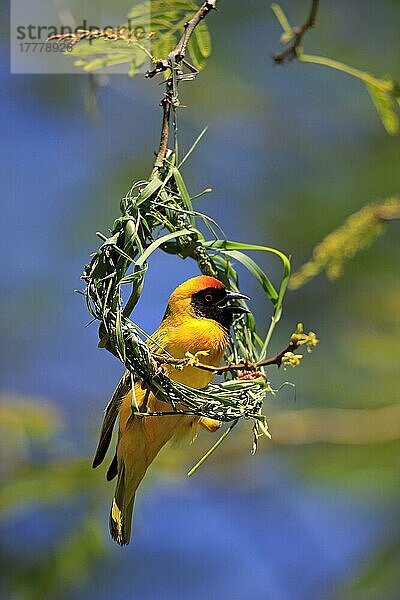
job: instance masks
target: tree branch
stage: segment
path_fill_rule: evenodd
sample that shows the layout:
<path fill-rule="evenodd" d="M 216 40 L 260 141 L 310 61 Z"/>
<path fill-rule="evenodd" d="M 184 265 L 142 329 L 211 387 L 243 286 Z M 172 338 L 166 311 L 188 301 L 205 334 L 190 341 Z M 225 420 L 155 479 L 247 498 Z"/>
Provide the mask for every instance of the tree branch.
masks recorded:
<path fill-rule="evenodd" d="M 170 123 L 171 105 L 175 108 L 178 104 L 178 100 L 174 95 L 174 87 L 173 83 L 175 66 L 182 63 L 185 57 L 187 46 L 194 31 L 197 26 L 212 10 L 216 10 L 216 4 L 217 0 L 211 0 L 203 3 L 200 8 L 189 21 L 185 22 L 185 29 L 181 38 L 173 51 L 169 54 L 168 58 L 156 62 L 154 68 L 146 72 L 145 77 L 152 78 L 159 73 L 170 69 L 172 74 L 166 82 L 166 91 L 161 104 L 163 108 L 163 115 L 161 131 L 160 142 L 155 163 L 155 169 L 159 169 L 162 165 L 167 152 L 168 146 Z"/>
<path fill-rule="evenodd" d="M 287 48 L 280 53 L 273 56 L 273 60 L 278 64 L 281 64 L 288 60 L 290 61 L 297 58 L 300 52 L 301 43 L 304 35 L 310 28 L 314 28 L 316 25 L 316 19 L 319 6 L 319 0 L 313 0 L 308 18 L 302 26 L 293 28 L 293 41 Z"/>
<path fill-rule="evenodd" d="M 167 91 L 161 103 L 163 110 L 163 115 L 159 148 L 156 159 L 155 163 L 155 167 L 158 168 L 162 166 L 167 151 L 169 138 L 169 129 L 171 106 L 171 102 L 170 95 Z"/>

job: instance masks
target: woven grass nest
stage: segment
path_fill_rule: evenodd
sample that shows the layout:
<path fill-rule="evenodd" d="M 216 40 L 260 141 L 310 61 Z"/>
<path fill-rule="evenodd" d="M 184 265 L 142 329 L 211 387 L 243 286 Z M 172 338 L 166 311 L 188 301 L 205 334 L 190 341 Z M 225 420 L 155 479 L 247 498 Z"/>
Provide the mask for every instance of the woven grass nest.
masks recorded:
<path fill-rule="evenodd" d="M 253 441 L 252 452 L 256 451 L 257 439 L 262 433 L 269 435 L 266 417 L 261 413 L 265 394 L 271 390 L 264 369 L 269 364 L 281 364 L 302 343 L 310 344 L 307 336 L 298 331 L 298 341 L 292 338 L 286 350 L 270 360 L 265 357 L 273 330 L 281 315 L 283 299 L 290 273 L 289 259 L 276 249 L 228 241 L 216 221 L 193 209 L 193 200 L 199 196 L 190 197 L 180 170 L 183 163 L 176 165 L 173 152 L 168 152 L 161 167 L 154 170 L 149 180 L 135 182 L 120 204 L 121 214 L 115 221 L 108 237 L 98 233 L 103 243 L 85 267 L 82 278 L 86 283 L 85 295 L 88 309 L 93 318 L 99 321 L 99 347 L 104 347 L 120 360 L 131 375 L 131 387 L 137 379 L 160 400 L 165 402 L 165 413 L 141 413 L 132 394 L 132 409 L 136 414 L 161 416 L 173 413 L 203 416 L 230 423 L 230 430 L 241 418 L 253 420 Z M 232 338 L 225 357 L 225 366 L 215 370 L 224 374 L 224 380 L 210 385 L 201 390 L 173 381 L 165 375 L 161 364 L 172 364 L 179 369 L 189 364 L 201 368 L 201 357 L 190 355 L 179 361 L 159 350 L 154 343 L 148 344 L 149 337 L 131 317 L 142 291 L 149 259 L 157 251 L 163 251 L 185 259 L 190 258 L 196 261 L 202 274 L 214 276 L 232 290 L 238 291 L 238 276 L 233 263 L 240 263 L 256 277 L 272 305 L 271 324 L 264 340 L 257 334 L 254 317 L 251 312 L 234 320 Z M 258 250 L 270 252 L 278 256 L 283 264 L 283 273 L 278 291 L 261 268 L 244 250 Z M 122 291 L 127 286 L 131 289 L 128 299 L 124 303 Z M 243 370 L 250 372 L 251 376 L 239 376 Z"/>

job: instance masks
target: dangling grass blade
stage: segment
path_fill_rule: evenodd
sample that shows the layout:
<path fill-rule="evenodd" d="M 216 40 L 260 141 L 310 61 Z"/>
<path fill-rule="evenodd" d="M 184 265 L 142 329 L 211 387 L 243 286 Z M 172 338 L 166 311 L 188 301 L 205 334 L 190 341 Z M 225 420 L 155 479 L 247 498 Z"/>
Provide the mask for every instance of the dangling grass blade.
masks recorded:
<path fill-rule="evenodd" d="M 195 221 L 194 217 L 191 213 L 193 209 L 189 194 L 188 192 L 182 176 L 178 169 L 176 167 L 172 167 L 171 169 L 180 195 L 186 208 L 189 212 L 188 217 L 189 215 L 190 221 L 192 226 L 195 226 Z"/>
<path fill-rule="evenodd" d="M 225 236 L 224 232 L 218 223 L 213 219 L 207 215 L 202 213 L 198 211 L 193 211 L 193 215 L 198 218 L 202 220 L 204 224 L 213 236 L 214 236 L 215 240 L 219 239 L 219 236 Z M 215 226 L 219 233 L 214 229 L 213 225 Z M 204 236 L 201 236 L 203 240 L 204 240 Z"/>
<path fill-rule="evenodd" d="M 172 239 L 178 238 L 187 235 L 193 235 L 193 231 L 188 229 L 184 229 L 178 231 L 167 234 L 159 238 L 150 244 L 145 251 L 136 262 L 135 265 L 137 267 L 142 267 L 153 252 L 164 243 Z"/>
<path fill-rule="evenodd" d="M 286 255 L 276 249 L 260 245 L 248 244 L 223 240 L 219 240 L 214 242 L 205 242 L 204 246 L 210 249 L 225 251 L 230 254 L 234 251 L 243 250 L 258 250 L 270 252 L 278 256 L 282 260 L 283 266 L 283 272 L 281 282 L 277 296 L 273 302 L 274 307 L 274 311 L 266 337 L 259 354 L 259 360 L 265 357 L 272 334 L 276 325 L 280 319 L 282 312 L 282 305 L 284 296 L 286 291 L 290 276 L 290 260 Z M 242 352 L 243 352 L 242 344 L 237 340 Z M 253 271 L 254 277 L 258 278 Z M 252 268 L 254 269 L 255 262 Z M 260 273 L 256 270 L 258 274 Z"/>
<path fill-rule="evenodd" d="M 213 241 L 205 242 L 204 245 L 206 248 L 215 249 L 219 249 L 228 251 L 233 250 L 253 250 L 269 252 L 275 254 L 280 257 L 284 265 L 285 273 L 287 269 L 290 275 L 290 263 L 289 259 L 285 254 L 274 248 L 269 247 L 261 245 L 251 244 L 231 241 L 229 240 L 217 240 Z"/>
<path fill-rule="evenodd" d="M 279 309 L 282 303 L 289 279 L 291 267 L 289 258 L 283 253 L 273 248 L 260 245 L 242 243 L 225 240 L 217 240 L 215 241 L 204 242 L 204 246 L 209 249 L 221 250 L 231 252 L 229 251 L 244 250 L 255 250 L 269 252 L 279 256 L 283 264 L 283 273 L 280 287 L 277 300 L 275 302 L 275 310 Z"/>
<path fill-rule="evenodd" d="M 227 254 L 238 261 L 246 267 L 249 271 L 257 280 L 260 284 L 273 305 L 275 305 L 278 299 L 278 293 L 273 285 L 259 265 L 255 261 L 245 254 L 239 251 L 231 250 L 226 252 Z"/>
<path fill-rule="evenodd" d="M 226 430 L 222 435 L 217 441 L 208 451 L 190 470 L 186 476 L 191 477 L 204 463 L 219 446 L 224 440 L 231 432 L 238 422 L 236 419 Z"/>
<path fill-rule="evenodd" d="M 181 161 L 178 166 L 179 170 L 182 166 L 192 153 L 208 129 L 207 125 L 201 132 L 195 140 L 191 147 Z"/>
<path fill-rule="evenodd" d="M 274 330 L 276 325 L 279 321 L 281 317 L 283 300 L 288 284 L 290 276 L 290 262 L 289 265 L 289 271 L 284 273 L 280 286 L 278 298 L 273 315 L 271 319 L 271 323 L 266 336 L 264 343 L 258 356 L 258 360 L 263 360 L 266 356 L 268 347 Z"/>

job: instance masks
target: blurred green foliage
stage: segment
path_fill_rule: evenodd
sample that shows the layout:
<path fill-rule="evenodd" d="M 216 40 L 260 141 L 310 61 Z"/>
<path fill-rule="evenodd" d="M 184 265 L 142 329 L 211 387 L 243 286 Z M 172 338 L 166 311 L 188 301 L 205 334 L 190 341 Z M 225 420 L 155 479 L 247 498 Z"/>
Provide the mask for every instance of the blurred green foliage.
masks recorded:
<path fill-rule="evenodd" d="M 385 225 L 392 220 L 400 219 L 400 198 L 394 197 L 382 202 L 373 203 L 364 207 L 349 217 L 342 226 L 330 234 L 319 244 L 314 248 L 312 259 L 300 267 L 298 271 L 292 275 L 289 284 L 290 289 L 299 289 L 322 271 L 325 270 L 329 279 L 335 279 L 343 275 L 344 263 L 352 258 L 361 250 L 369 247 L 373 242 L 385 229 Z"/>
<path fill-rule="evenodd" d="M 400 87 L 398 83 L 388 76 L 384 78 L 378 78 L 371 75 L 367 72 L 355 68 L 337 60 L 321 56 L 304 54 L 301 47 L 293 48 L 292 58 L 295 57 L 302 62 L 314 64 L 331 68 L 347 74 L 358 79 L 364 83 L 369 93 L 384 127 L 389 134 L 396 134 L 399 130 L 399 121 L 398 112 L 400 104 Z M 295 38 L 295 29 L 290 24 L 286 16 L 281 7 L 277 4 L 272 4 L 271 7 L 277 19 L 283 30 L 280 40 L 283 45 L 289 44 Z M 280 62 L 280 59 L 274 58 Z"/>
<path fill-rule="evenodd" d="M 0 553 L 1 569 L 6 582 L 20 598 L 35 600 L 40 598 L 59 599 L 61 593 L 67 595 L 70 588 L 77 588 L 87 579 L 94 561 L 105 552 L 105 533 L 101 525 L 98 494 L 101 481 L 91 472 L 89 460 L 81 458 L 70 459 L 59 455 L 57 439 L 63 425 L 63 416 L 53 403 L 31 398 L 2 395 L 0 408 L 0 436 L 2 451 L 2 463 L 0 473 L 0 512 L 3 523 L 12 522 L 27 510 L 62 511 L 64 507 L 77 502 L 84 507 L 84 514 L 65 531 L 53 525 L 51 529 L 51 540 L 45 550 L 29 554 L 22 561 L 20 552 L 10 544 Z"/>

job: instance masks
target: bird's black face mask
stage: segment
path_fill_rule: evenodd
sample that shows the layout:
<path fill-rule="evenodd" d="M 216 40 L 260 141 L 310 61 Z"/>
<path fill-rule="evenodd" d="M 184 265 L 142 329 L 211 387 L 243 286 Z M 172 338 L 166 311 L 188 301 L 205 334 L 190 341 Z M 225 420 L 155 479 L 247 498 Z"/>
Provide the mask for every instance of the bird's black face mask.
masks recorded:
<path fill-rule="evenodd" d="M 215 320 L 227 330 L 229 330 L 232 324 L 234 314 L 249 313 L 248 309 L 243 306 L 236 304 L 231 304 L 231 301 L 238 300 L 249 300 L 249 298 L 243 294 L 237 292 L 233 292 L 222 287 L 218 288 L 210 287 L 195 293 L 192 297 L 191 303 L 196 316 L 202 317 Z"/>

